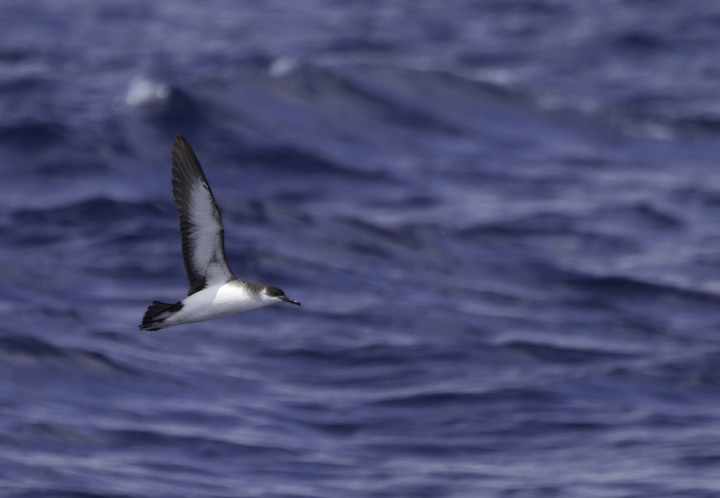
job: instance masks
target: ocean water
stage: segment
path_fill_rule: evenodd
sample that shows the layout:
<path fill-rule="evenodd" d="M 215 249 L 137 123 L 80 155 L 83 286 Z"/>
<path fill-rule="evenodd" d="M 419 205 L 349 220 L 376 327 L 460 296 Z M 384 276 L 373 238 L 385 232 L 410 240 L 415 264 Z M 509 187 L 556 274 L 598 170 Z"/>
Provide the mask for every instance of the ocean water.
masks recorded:
<path fill-rule="evenodd" d="M 707 498 L 720 496 L 720 57 L 720 5 L 710 0 L 690 2 L 629 0 L 265 1 L 6 1 L 0 3 L 0 339 L 0 496 L 16 498 L 296 497 Z M 179 301 L 187 291 L 170 183 L 170 143 L 179 131 L 194 145 L 223 215 L 229 264 L 240 278 L 276 284 L 304 306 L 277 306 L 242 315 L 148 333 L 136 329 L 150 300 Z"/>

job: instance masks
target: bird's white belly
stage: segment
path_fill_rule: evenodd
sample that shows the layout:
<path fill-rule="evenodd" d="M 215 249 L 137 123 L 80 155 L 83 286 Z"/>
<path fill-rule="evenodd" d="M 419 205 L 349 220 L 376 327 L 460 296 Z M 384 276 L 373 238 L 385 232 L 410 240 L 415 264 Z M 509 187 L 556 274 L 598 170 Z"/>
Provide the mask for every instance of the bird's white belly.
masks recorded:
<path fill-rule="evenodd" d="M 272 303 L 260 299 L 242 286 L 234 283 L 228 283 L 217 286 L 209 287 L 189 296 L 184 300 L 182 309 L 167 319 L 167 323 L 173 325 L 196 322 L 245 312 L 266 306 Z"/>

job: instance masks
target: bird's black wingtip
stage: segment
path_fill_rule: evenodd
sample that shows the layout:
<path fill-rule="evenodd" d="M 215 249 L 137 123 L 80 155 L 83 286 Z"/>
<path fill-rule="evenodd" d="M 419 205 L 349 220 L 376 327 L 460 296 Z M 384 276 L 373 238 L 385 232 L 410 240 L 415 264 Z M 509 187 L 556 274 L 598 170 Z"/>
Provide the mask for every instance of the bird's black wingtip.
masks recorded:
<path fill-rule="evenodd" d="M 187 140 L 182 133 L 178 132 L 175 136 L 174 141 L 174 145 L 181 144 L 188 144 Z"/>

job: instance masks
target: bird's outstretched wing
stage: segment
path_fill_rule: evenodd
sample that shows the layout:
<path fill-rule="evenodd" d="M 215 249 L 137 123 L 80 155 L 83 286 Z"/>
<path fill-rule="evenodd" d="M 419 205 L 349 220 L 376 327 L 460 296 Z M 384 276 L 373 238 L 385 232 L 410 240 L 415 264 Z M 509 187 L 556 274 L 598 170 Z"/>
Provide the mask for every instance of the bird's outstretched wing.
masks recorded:
<path fill-rule="evenodd" d="M 224 283 L 235 277 L 227 264 L 224 247 L 224 232 L 220 213 L 199 162 L 188 142 L 182 135 L 178 134 L 173 142 L 172 159 L 172 181 L 175 204 L 180 216 L 180 225 L 182 241 L 182 250 L 187 276 L 190 286 L 188 296 L 208 286 Z"/>

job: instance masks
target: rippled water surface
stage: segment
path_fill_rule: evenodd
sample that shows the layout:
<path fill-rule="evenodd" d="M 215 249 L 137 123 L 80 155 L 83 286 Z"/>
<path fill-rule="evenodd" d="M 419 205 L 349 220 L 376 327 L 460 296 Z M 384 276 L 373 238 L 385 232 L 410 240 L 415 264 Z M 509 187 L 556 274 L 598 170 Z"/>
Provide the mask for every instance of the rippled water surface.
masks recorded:
<path fill-rule="evenodd" d="M 602 498 L 720 496 L 720 57 L 720 7 L 714 2 L 550 0 L 348 1 L 65 2 L 8 0 L 0 4 L 0 172 L 0 495 L 10 497 L 405 497 Z M 277 306 L 242 315 L 148 333 L 136 329 L 150 300 L 180 300 L 187 291 L 170 183 L 170 142 L 181 131 L 195 147 L 223 214 L 228 260 L 239 277 L 278 285 L 304 307 Z"/>

